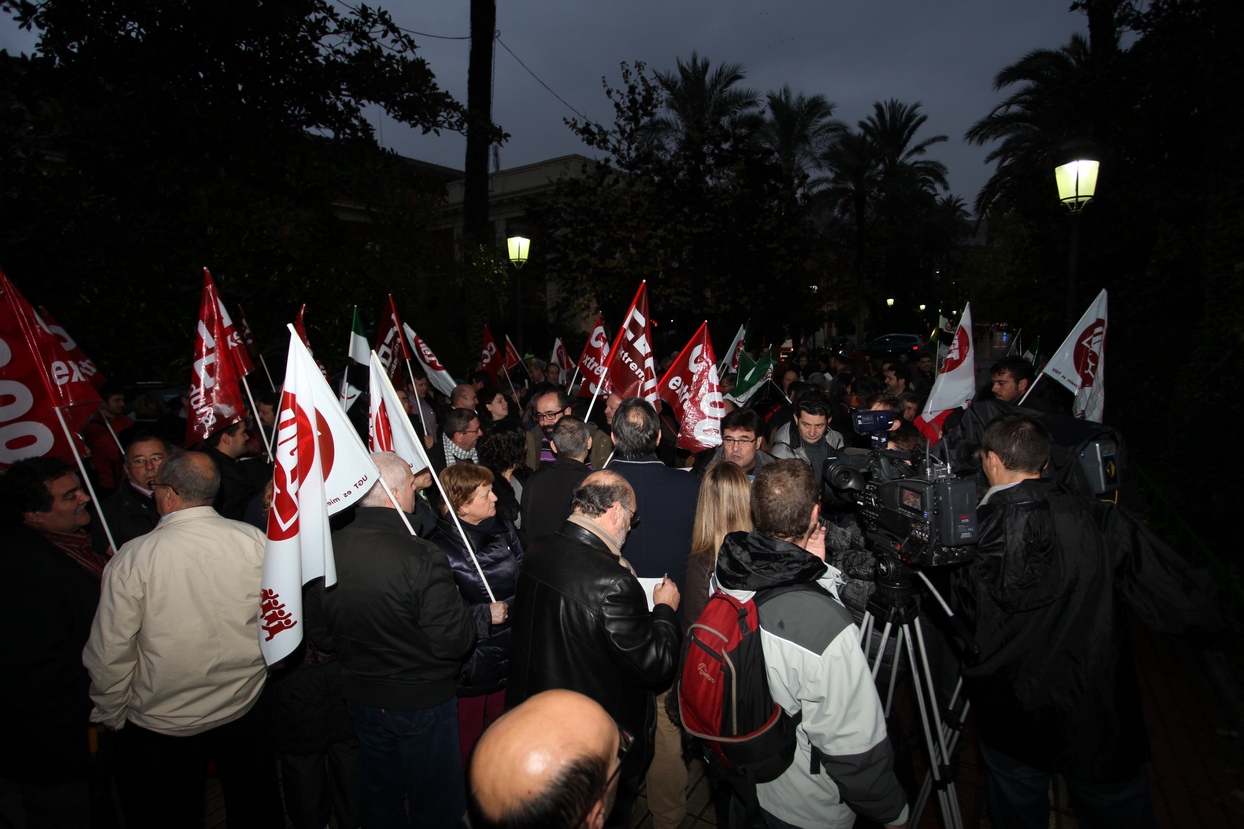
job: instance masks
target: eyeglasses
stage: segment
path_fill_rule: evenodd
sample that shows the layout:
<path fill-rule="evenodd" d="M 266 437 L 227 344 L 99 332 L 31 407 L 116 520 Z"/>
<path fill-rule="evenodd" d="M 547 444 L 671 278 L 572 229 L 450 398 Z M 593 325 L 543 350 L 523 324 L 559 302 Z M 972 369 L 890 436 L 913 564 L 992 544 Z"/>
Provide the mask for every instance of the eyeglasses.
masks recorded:
<path fill-rule="evenodd" d="M 178 491 L 172 486 L 167 484 L 159 483 L 152 483 L 151 486 L 153 490 L 160 487 L 168 488 L 175 495 L 179 496 Z"/>
<path fill-rule="evenodd" d="M 166 456 L 162 454 L 156 454 L 150 456 L 133 458 L 127 461 L 127 465 L 134 468 L 139 468 L 149 466 L 157 466 L 165 460 Z"/>
<path fill-rule="evenodd" d="M 618 502 L 622 509 L 626 510 L 630 514 L 629 529 L 633 530 L 640 524 L 640 518 L 636 511 L 622 503 Z"/>
<path fill-rule="evenodd" d="M 725 437 L 723 439 L 723 444 L 727 446 L 739 447 L 740 446 L 754 443 L 758 439 L 755 437 L 739 438 Z"/>
<path fill-rule="evenodd" d="M 560 419 L 564 413 L 564 409 L 551 412 L 536 412 L 534 416 L 537 422 L 554 422 Z"/>
<path fill-rule="evenodd" d="M 628 732 L 618 726 L 619 743 L 616 755 L 618 762 L 616 767 L 607 778 L 600 790 L 598 798 L 603 798 L 620 774 L 625 758 L 634 744 L 634 737 Z M 595 801 L 589 805 L 586 813 L 580 816 L 578 820 L 571 825 L 581 827 L 595 805 Z"/>

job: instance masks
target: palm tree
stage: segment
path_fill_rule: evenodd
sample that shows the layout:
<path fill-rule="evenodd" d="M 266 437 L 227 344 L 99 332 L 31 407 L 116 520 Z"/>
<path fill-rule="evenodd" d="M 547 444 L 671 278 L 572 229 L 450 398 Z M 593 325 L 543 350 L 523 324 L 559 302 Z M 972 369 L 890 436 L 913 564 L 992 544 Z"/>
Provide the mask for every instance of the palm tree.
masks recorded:
<path fill-rule="evenodd" d="M 1007 98 L 966 132 L 966 140 L 978 145 L 1000 142 L 986 157 L 986 163 L 997 162 L 997 168 L 975 199 L 976 215 L 982 216 L 999 201 L 1016 202 L 1038 182 L 1049 177 L 1050 159 L 1059 146 L 1072 138 L 1082 135 L 1092 123 L 1090 55 L 1089 42 L 1077 33 L 1067 45 L 1056 50 L 1038 49 L 1000 71 L 993 82 L 995 91 L 1017 87 Z"/>
<path fill-rule="evenodd" d="M 809 96 L 802 93 L 794 95 L 787 84 L 779 91 L 769 91 L 767 98 L 768 115 L 759 131 L 760 139 L 776 156 L 788 180 L 797 192 L 806 188 L 812 172 L 821 165 L 820 157 L 835 139 L 847 130 L 846 124 L 832 117 L 836 106 L 821 94 Z"/>
<path fill-rule="evenodd" d="M 710 61 L 693 52 L 688 62 L 678 58 L 676 72 L 658 72 L 656 77 L 666 93 L 664 104 L 667 114 L 655 119 L 653 129 L 671 151 L 683 156 L 693 171 L 706 171 L 718 150 L 729 150 L 748 137 L 759 120 L 760 98 L 755 90 L 738 86 L 747 75 L 740 63 L 725 63 L 710 71 Z"/>
<path fill-rule="evenodd" d="M 882 182 L 886 197 L 906 200 L 921 194 L 934 194 L 938 189 L 947 190 L 947 168 L 943 163 L 925 157 L 929 147 L 948 140 L 946 135 L 936 135 L 917 142 L 916 135 L 927 120 L 927 115 L 919 113 L 920 103 L 908 104 L 892 99 L 885 102 L 875 102 L 873 114 L 860 123 L 860 129 L 874 146 Z"/>

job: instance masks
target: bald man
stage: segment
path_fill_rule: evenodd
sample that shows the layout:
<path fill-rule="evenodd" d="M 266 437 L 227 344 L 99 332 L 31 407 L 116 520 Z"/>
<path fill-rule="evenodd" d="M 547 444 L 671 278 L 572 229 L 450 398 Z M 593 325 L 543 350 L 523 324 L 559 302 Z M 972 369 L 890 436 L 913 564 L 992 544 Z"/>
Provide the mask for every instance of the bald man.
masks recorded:
<path fill-rule="evenodd" d="M 536 695 L 499 718 L 484 734 L 473 753 L 469 771 L 469 812 L 472 829 L 578 829 L 601 829 L 614 803 L 622 760 L 630 743 L 606 711 L 591 698 L 570 690 L 551 690 Z"/>

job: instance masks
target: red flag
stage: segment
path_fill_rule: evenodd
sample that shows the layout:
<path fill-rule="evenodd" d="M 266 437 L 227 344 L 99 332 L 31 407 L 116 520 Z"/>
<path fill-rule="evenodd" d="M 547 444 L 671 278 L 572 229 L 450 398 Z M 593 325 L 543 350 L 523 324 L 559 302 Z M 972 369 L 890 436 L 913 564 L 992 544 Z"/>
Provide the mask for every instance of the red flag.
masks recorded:
<path fill-rule="evenodd" d="M 564 345 L 560 337 L 555 339 L 553 350 L 550 357 L 550 364 L 556 364 L 560 370 L 561 382 L 562 386 L 569 382 L 574 365 L 571 361 Z"/>
<path fill-rule="evenodd" d="M 401 330 L 401 323 L 391 293 L 388 299 L 389 308 L 387 314 L 382 314 L 376 341 L 377 345 L 376 351 L 391 382 L 397 385 L 404 385 L 401 380 L 401 364 L 403 360 L 409 360 L 411 356 Z"/>
<path fill-rule="evenodd" d="M 506 344 L 503 367 L 508 372 L 512 373 L 513 369 L 522 364 L 521 357 L 507 335 L 506 338 Z"/>
<path fill-rule="evenodd" d="M 607 395 L 613 392 L 606 375 L 607 358 L 609 353 L 609 344 L 602 320 L 602 316 L 599 312 L 578 363 L 578 368 L 584 379 L 580 387 L 579 396 L 588 397 L 595 395 Z"/>
<path fill-rule="evenodd" d="M 207 268 L 203 270 L 205 285 L 210 285 L 217 305 L 216 315 L 221 321 L 222 338 L 220 342 L 223 350 L 234 363 L 239 378 L 254 371 L 254 366 L 244 344 L 242 335 L 235 327 L 221 299 Z"/>
<path fill-rule="evenodd" d="M 403 324 L 403 330 L 414 350 L 414 356 L 424 370 L 431 385 L 447 397 L 451 397 L 456 382 L 440 362 L 425 341 L 418 336 L 407 324 Z"/>
<path fill-rule="evenodd" d="M 261 355 L 261 351 L 250 327 L 244 312 L 242 306 L 237 306 L 239 316 L 238 325 L 238 331 L 247 355 L 251 361 L 252 369 L 255 362 L 259 360 Z"/>
<path fill-rule="evenodd" d="M 680 353 L 659 383 L 658 395 L 670 406 L 681 425 L 678 441 L 678 447 L 696 452 L 721 445 L 721 419 L 726 413 L 716 368 L 716 362 L 705 321 Z"/>
<path fill-rule="evenodd" d="M 72 460 L 73 452 L 57 414 L 60 409 L 82 455 L 90 454 L 76 434 L 103 402 L 79 361 L 72 359 L 68 347 L 43 322 L 33 308 L 0 270 L 0 402 L 0 470 L 26 457 L 53 455 Z"/>
<path fill-rule="evenodd" d="M 314 353 L 309 343 L 306 333 L 304 323 L 305 303 L 300 308 L 294 324 L 299 338 L 315 362 L 325 380 L 329 380 L 329 376 L 324 366 L 318 359 L 314 358 Z"/>
<path fill-rule="evenodd" d="M 657 398 L 657 381 L 653 357 L 651 331 L 646 284 L 645 280 L 640 286 L 614 342 L 607 367 L 608 378 L 615 391 L 623 397 L 641 397 L 653 403 Z"/>
<path fill-rule="evenodd" d="M 187 414 L 186 446 L 191 446 L 242 419 L 243 403 L 239 385 L 240 371 L 236 360 L 230 357 L 222 306 L 210 275 L 205 268 L 201 303 L 195 343 L 193 371 L 190 393 L 190 410 Z"/>
<path fill-rule="evenodd" d="M 497 385 L 497 373 L 501 366 L 501 360 L 495 340 L 487 325 L 485 325 L 481 360 L 483 369 L 489 373 L 493 385 Z"/>
<path fill-rule="evenodd" d="M 37 319 L 44 330 L 56 336 L 59 340 L 67 361 L 66 369 L 75 369 L 84 376 L 96 390 L 102 387 L 106 379 L 93 362 L 81 349 L 63 327 L 59 325 L 52 315 L 42 305 L 38 310 Z"/>

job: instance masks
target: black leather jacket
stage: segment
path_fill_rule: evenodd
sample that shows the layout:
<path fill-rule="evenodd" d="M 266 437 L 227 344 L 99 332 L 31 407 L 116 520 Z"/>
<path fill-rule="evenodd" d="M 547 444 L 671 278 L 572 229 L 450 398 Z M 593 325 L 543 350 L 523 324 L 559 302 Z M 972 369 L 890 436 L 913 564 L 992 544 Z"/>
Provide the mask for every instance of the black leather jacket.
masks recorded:
<path fill-rule="evenodd" d="M 638 741 L 636 747 L 628 755 L 623 775 L 638 774 L 650 755 L 655 719 L 654 692 L 670 687 L 679 658 L 680 633 L 675 611 L 663 603 L 650 612 L 640 584 L 595 534 L 569 521 L 558 532 L 538 540 L 527 552 L 511 617 L 513 633 L 506 701 L 507 710 L 536 693 L 555 688 L 575 690 L 594 699 Z"/>

